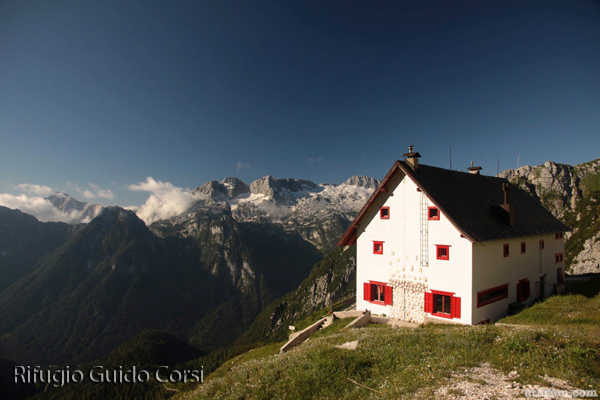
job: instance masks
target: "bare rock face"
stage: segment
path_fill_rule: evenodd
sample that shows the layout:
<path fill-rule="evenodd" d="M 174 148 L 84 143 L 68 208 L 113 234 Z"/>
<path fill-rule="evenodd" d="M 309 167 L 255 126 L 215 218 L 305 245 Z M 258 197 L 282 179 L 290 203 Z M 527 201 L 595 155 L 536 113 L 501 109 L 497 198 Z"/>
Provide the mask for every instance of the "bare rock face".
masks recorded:
<path fill-rule="evenodd" d="M 578 253 L 571 264 L 569 273 L 574 274 L 600 273 L 600 232 L 599 232 L 584 241 L 583 250 Z"/>
<path fill-rule="evenodd" d="M 237 178 L 233 177 L 227 177 L 220 182 L 226 188 L 227 194 L 229 198 L 234 198 L 243 194 L 249 193 L 250 189 L 246 183 Z"/>
<path fill-rule="evenodd" d="M 226 201 L 228 193 L 227 192 L 227 188 L 222 184 L 217 181 L 210 181 L 194 190 L 194 194 L 198 193 L 202 194 L 205 199 L 209 202 L 213 201 L 218 202 L 222 202 Z"/>
<path fill-rule="evenodd" d="M 567 269 L 571 274 L 582 274 L 592 272 L 600 272 L 600 208 L 600 158 L 593 161 L 573 166 L 547 161 L 543 166 L 526 166 L 501 172 L 499 176 L 508 179 L 514 184 L 528 192 L 565 224 L 573 229 L 567 234 L 565 246 Z"/>
<path fill-rule="evenodd" d="M 568 165 L 555 163 L 551 161 L 547 161 L 543 166 L 524 166 L 516 170 L 506 170 L 501 172 L 499 176 L 507 179 L 530 193 L 557 217 L 563 216 L 566 210 L 570 210 L 574 208 L 578 197 L 582 197 L 579 188 L 579 183 L 582 173 L 575 173 L 575 167 Z"/>
<path fill-rule="evenodd" d="M 380 181 L 370 177 L 364 176 L 354 176 L 345 181 L 342 185 L 355 186 L 362 187 L 368 189 L 375 189 L 380 185 Z"/>
<path fill-rule="evenodd" d="M 272 196 L 274 192 L 277 187 L 275 178 L 270 175 L 268 175 L 255 181 L 250 184 L 250 192 L 254 194 L 262 194 L 266 196 Z"/>

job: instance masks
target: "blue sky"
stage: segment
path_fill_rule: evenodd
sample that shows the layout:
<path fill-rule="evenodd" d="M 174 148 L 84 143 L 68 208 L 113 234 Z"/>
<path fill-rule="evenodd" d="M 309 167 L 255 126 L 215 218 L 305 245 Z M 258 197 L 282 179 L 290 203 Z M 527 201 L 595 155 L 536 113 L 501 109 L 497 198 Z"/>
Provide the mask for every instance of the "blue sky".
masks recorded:
<path fill-rule="evenodd" d="M 422 163 L 448 167 L 450 145 L 455 169 L 465 169 L 473 159 L 488 174 L 495 174 L 498 157 L 501 169 L 516 167 L 518 155 L 522 164 L 538 165 L 547 160 L 573 164 L 600 157 L 600 4 L 596 1 L 414 1 L 410 2 L 322 1 L 267 2 L 193 1 L 18 1 L 0 1 L 0 192 L 16 192 L 14 185 L 26 183 L 60 188 L 78 197 L 86 188 L 93 192 L 89 199 L 106 204 L 142 204 L 148 193 L 128 190 L 128 186 L 152 177 L 179 187 L 193 187 L 233 175 L 249 182 L 266 174 L 338 183 L 355 174 L 383 177 L 395 159 L 400 158 L 410 143 L 423 155 Z M 112 198 L 96 196 L 90 183 L 115 194 Z"/>

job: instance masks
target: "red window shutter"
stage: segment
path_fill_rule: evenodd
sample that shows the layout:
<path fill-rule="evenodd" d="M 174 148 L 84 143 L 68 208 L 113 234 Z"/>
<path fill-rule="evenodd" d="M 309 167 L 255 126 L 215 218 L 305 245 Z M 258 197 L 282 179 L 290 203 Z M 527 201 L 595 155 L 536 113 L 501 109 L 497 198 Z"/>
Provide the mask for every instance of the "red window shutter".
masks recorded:
<path fill-rule="evenodd" d="M 432 313 L 433 311 L 433 293 L 427 292 L 425 292 L 425 300 L 424 311 L 427 313 Z"/>
<path fill-rule="evenodd" d="M 364 283 L 364 300 L 369 301 L 371 301 L 372 297 L 371 296 L 371 284 L 369 283 Z"/>
<path fill-rule="evenodd" d="M 454 318 L 461 318 L 461 298 L 459 297 L 452 297 L 451 310 L 451 317 Z"/>
<path fill-rule="evenodd" d="M 385 305 L 392 305 L 393 301 L 392 302 L 393 291 L 393 287 L 389 286 L 385 286 L 384 289 Z"/>

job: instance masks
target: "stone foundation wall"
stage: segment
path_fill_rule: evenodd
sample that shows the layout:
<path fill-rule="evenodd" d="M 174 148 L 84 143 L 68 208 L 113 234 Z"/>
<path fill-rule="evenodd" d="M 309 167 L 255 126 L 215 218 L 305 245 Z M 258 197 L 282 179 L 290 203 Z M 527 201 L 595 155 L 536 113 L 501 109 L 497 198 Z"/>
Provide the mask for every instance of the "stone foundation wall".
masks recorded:
<path fill-rule="evenodd" d="M 428 285 L 424 282 L 413 281 L 402 279 L 391 279 L 389 285 L 393 287 L 393 303 L 390 316 L 392 318 L 417 323 L 423 323 L 425 315 L 424 308 L 424 293 L 428 290 Z"/>

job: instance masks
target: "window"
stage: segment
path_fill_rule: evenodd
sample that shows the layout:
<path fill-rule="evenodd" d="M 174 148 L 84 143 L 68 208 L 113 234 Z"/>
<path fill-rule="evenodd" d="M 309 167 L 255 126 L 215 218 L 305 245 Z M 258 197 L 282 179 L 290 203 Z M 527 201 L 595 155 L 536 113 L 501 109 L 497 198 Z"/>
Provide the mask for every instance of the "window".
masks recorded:
<path fill-rule="evenodd" d="M 565 284 L 565 280 L 564 275 L 562 269 L 563 268 L 558 268 L 557 271 L 557 285 L 560 286 Z"/>
<path fill-rule="evenodd" d="M 503 285 L 481 291 L 477 293 L 477 306 L 478 308 L 497 301 L 504 299 L 508 297 L 508 284 Z"/>
<path fill-rule="evenodd" d="M 440 219 L 440 215 L 439 210 L 437 207 L 429 207 L 428 210 L 428 219 L 431 220 L 438 220 Z"/>
<path fill-rule="evenodd" d="M 436 258 L 439 260 L 449 260 L 449 247 L 451 246 L 445 245 L 436 245 Z"/>
<path fill-rule="evenodd" d="M 389 207 L 382 207 L 380 210 L 380 218 L 383 219 L 389 219 L 390 217 L 390 211 Z"/>
<path fill-rule="evenodd" d="M 517 284 L 517 300 L 518 302 L 522 302 L 529 298 L 530 294 L 530 281 L 527 279 L 521 279 Z"/>
<path fill-rule="evenodd" d="M 391 286 L 387 286 L 385 283 L 379 282 L 371 281 L 364 283 L 364 300 L 375 304 L 386 305 L 392 305 L 392 293 L 393 289 Z"/>
<path fill-rule="evenodd" d="M 451 296 L 448 295 L 434 294 L 433 299 L 433 314 L 446 314 L 451 315 Z"/>
<path fill-rule="evenodd" d="M 509 255 L 509 244 L 504 244 L 503 249 L 503 255 L 504 257 L 508 257 Z"/>
<path fill-rule="evenodd" d="M 525 254 L 526 252 L 526 242 L 521 242 L 521 254 Z"/>
<path fill-rule="evenodd" d="M 447 318 L 460 318 L 461 314 L 461 299 L 450 292 L 444 292 L 432 290 L 431 292 L 425 292 L 425 312 L 437 316 Z"/>
<path fill-rule="evenodd" d="M 555 234 L 555 239 L 562 239 L 563 237 L 563 232 L 559 232 Z"/>
<path fill-rule="evenodd" d="M 559 263 L 563 261 L 563 253 L 561 252 L 557 253 L 555 253 L 555 263 Z"/>
<path fill-rule="evenodd" d="M 379 241 L 374 241 L 373 244 L 373 254 L 383 254 L 383 243 L 385 242 Z"/>
<path fill-rule="evenodd" d="M 539 244 L 540 250 L 544 250 L 544 241 L 542 238 L 539 242 Z"/>

